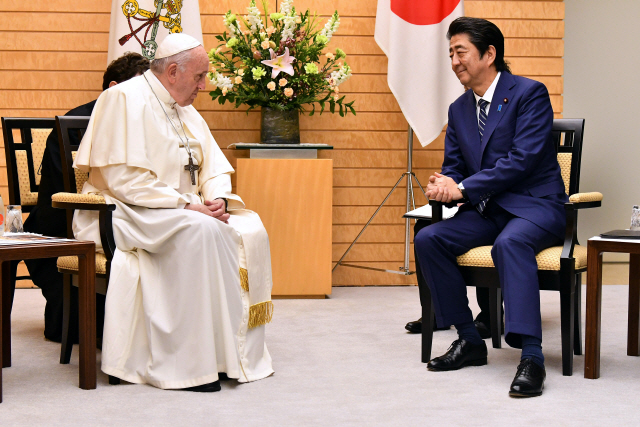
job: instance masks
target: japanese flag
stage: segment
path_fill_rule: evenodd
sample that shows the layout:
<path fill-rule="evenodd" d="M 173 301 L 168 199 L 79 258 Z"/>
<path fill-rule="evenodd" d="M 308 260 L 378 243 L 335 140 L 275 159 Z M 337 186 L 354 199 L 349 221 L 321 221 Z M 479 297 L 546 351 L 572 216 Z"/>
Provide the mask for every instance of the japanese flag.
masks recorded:
<path fill-rule="evenodd" d="M 183 32 L 202 42 L 202 32 L 198 0 L 160 0 L 155 4 L 154 0 L 112 0 L 109 42 L 108 63 L 117 58 L 128 51 L 140 53 L 151 61 L 154 57 L 157 48 L 167 34 Z"/>
<path fill-rule="evenodd" d="M 378 0 L 375 34 L 375 39 L 388 58 L 388 84 L 408 122 L 423 146 L 427 145 L 439 135 L 447 121 L 448 106 L 463 93 L 463 87 L 451 69 L 448 50 L 449 46 L 446 35 L 450 22 L 463 15 L 463 0 Z"/>

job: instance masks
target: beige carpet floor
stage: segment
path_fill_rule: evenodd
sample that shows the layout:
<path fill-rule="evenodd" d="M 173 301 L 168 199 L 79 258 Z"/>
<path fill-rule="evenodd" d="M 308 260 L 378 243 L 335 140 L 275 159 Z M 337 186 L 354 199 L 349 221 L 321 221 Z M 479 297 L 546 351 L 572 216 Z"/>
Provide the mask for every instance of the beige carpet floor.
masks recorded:
<path fill-rule="evenodd" d="M 44 301 L 39 290 L 17 290 L 13 318 L 13 367 L 3 369 L 4 402 L 0 404 L 0 426 L 272 426 L 486 426 L 517 425 L 638 425 L 640 418 L 640 358 L 626 356 L 626 326 L 628 286 L 604 286 L 602 333 L 602 377 L 597 380 L 583 379 L 584 356 L 575 356 L 573 377 L 562 377 L 561 370 L 558 293 L 542 293 L 543 310 L 544 350 L 547 361 L 547 379 L 545 393 L 540 398 L 518 400 L 508 398 L 507 391 L 519 359 L 519 351 L 507 347 L 490 350 L 489 365 L 445 373 L 428 372 L 420 361 L 418 336 L 404 333 L 404 322 L 419 317 L 417 287 L 334 288 L 331 300 L 276 300 L 274 321 L 268 328 L 268 346 L 274 360 L 275 375 L 262 381 L 242 385 L 224 381 L 221 393 L 206 394 L 160 390 L 149 386 L 125 384 L 110 387 L 105 374 L 99 373 L 97 390 L 85 391 L 77 388 L 77 346 L 70 365 L 58 365 L 59 345 L 42 339 Z M 441 354 L 455 338 L 455 331 L 435 333 L 434 354 Z M 470 300 L 476 300 L 470 288 Z"/>

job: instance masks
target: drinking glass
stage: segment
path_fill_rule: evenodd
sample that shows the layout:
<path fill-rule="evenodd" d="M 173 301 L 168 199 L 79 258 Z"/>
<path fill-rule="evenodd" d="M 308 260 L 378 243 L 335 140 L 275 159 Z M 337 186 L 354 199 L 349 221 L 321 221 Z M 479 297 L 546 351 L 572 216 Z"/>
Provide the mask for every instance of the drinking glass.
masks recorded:
<path fill-rule="evenodd" d="M 19 205 L 8 205 L 7 207 L 5 221 L 5 232 L 18 233 L 24 232 L 23 226 L 21 206 Z"/>

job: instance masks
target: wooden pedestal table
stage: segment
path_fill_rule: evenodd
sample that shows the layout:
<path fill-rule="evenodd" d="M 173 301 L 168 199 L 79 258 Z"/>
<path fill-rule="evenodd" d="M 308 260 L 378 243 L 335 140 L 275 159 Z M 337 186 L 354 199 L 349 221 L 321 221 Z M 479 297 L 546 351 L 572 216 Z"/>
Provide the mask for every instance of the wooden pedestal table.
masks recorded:
<path fill-rule="evenodd" d="M 584 378 L 595 379 L 600 377 L 601 312 L 602 288 L 602 252 L 630 253 L 629 275 L 629 300 L 627 350 L 627 356 L 640 356 L 639 342 L 640 306 L 640 240 L 623 240 L 605 239 L 598 237 L 589 238 L 587 246 L 588 252 L 586 319 L 585 371 Z"/>
<path fill-rule="evenodd" d="M 11 327 L 10 323 L 11 301 L 10 278 L 10 260 L 19 260 L 56 257 L 63 256 L 78 256 L 79 264 L 79 328 L 80 332 L 79 341 L 80 352 L 79 357 L 79 387 L 83 389 L 96 389 L 96 334 L 95 279 L 95 242 L 58 239 L 51 241 L 15 242 L 3 239 L 0 243 L 0 263 L 2 267 L 2 273 L 0 281 L 0 316 L 2 327 L 0 345 L 0 363 L 3 368 L 11 366 Z M 0 402 L 2 402 L 2 369 L 0 369 Z"/>
<path fill-rule="evenodd" d="M 286 146 L 280 149 L 268 144 L 265 149 L 255 148 L 257 144 L 247 145 L 251 152 L 251 158 L 239 158 L 237 162 L 237 194 L 246 202 L 246 207 L 258 213 L 269 235 L 273 276 L 273 296 L 288 297 L 310 297 L 323 298 L 331 293 L 332 207 L 332 159 L 317 159 L 316 149 L 333 148 L 329 146 L 304 144 L 297 146 Z M 244 149 L 238 144 L 234 144 L 234 149 Z M 299 158 L 272 158 L 279 157 L 294 157 L 297 153 Z M 263 147 L 267 144 L 258 144 Z"/>

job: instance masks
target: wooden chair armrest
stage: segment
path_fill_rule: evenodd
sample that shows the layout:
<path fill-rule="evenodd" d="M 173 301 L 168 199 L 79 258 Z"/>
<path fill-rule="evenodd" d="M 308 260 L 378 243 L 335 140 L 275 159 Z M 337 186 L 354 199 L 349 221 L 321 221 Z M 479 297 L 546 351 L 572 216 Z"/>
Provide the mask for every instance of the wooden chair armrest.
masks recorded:
<path fill-rule="evenodd" d="M 52 196 L 52 205 L 54 208 L 69 209 L 91 210 L 106 211 L 106 210 L 113 211 L 115 210 L 115 204 L 107 204 L 103 196 L 90 194 L 65 193 L 61 192 L 62 193 L 57 193 Z"/>
<path fill-rule="evenodd" d="M 63 193 L 57 193 L 52 196 L 52 206 L 56 208 L 76 210 L 90 210 L 99 211 L 99 226 L 100 238 L 103 250 L 109 263 L 112 259 L 116 248 L 113 232 L 112 219 L 112 213 L 116 208 L 116 204 L 107 204 L 105 198 L 99 195 L 89 194 Z M 68 219 L 70 225 L 72 219 Z"/>

